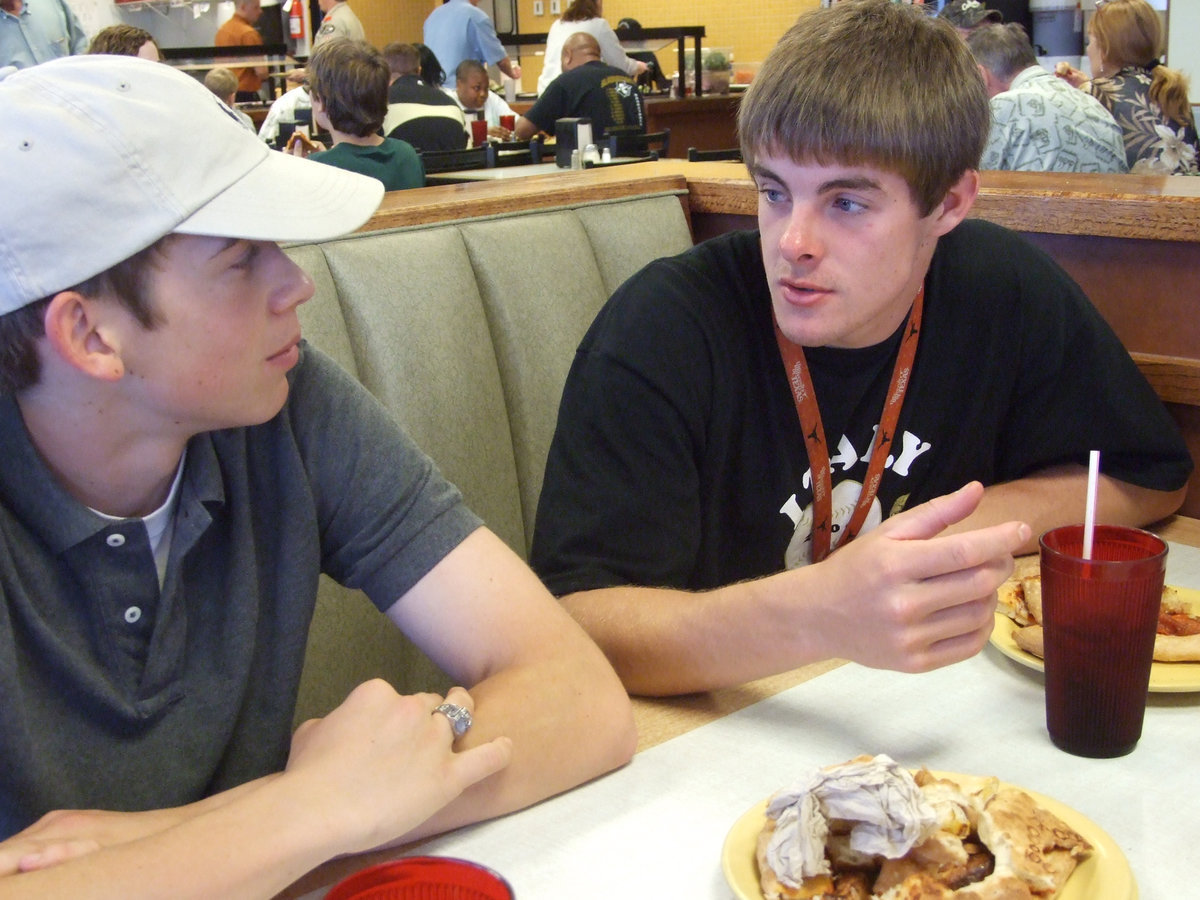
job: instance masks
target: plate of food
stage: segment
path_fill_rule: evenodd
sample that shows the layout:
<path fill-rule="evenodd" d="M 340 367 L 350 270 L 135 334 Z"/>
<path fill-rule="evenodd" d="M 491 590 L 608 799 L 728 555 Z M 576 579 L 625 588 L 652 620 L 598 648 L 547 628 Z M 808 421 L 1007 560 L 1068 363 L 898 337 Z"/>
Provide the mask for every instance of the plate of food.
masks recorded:
<path fill-rule="evenodd" d="M 856 759 L 820 770 L 813 776 L 755 805 L 733 823 L 722 850 L 722 867 L 727 881 L 738 900 L 790 900 L 851 897 L 992 898 L 1055 898 L 1059 900 L 1136 900 L 1138 893 L 1134 876 L 1120 848 L 1102 828 L 1078 812 L 1046 796 L 987 777 L 921 770 L 910 772 L 883 755 Z M 918 818 L 923 823 L 908 846 L 893 847 L 901 856 L 865 854 L 854 831 L 864 822 L 879 840 L 871 819 L 883 805 L 891 841 L 895 839 L 897 820 Z M 824 857 L 828 873 L 796 878 L 774 871 L 771 864 L 796 868 L 801 854 L 791 842 L 798 824 L 810 833 L 825 828 Z M 861 821 L 842 817 L 848 809 L 864 813 Z M 905 798 L 905 810 L 897 819 L 896 797 Z M 818 803 L 806 803 L 805 794 L 821 797 Z M 813 828 L 814 809 L 824 822 Z M 772 845 L 781 835 L 785 852 Z"/>
<path fill-rule="evenodd" d="M 1165 584 L 1149 684 L 1150 692 L 1185 692 L 1200 691 L 1200 591 Z M 994 630 L 989 640 L 1000 652 L 1023 665 L 1042 672 L 1041 585 L 1036 556 L 1019 559 L 1013 576 L 999 588 Z"/>

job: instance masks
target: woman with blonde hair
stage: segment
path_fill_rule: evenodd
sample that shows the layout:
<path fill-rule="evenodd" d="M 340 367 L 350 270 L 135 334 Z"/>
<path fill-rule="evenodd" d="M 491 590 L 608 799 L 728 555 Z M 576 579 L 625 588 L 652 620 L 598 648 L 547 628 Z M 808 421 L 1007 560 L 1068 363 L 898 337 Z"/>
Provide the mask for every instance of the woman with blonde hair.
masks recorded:
<path fill-rule="evenodd" d="M 1092 72 L 1091 82 L 1083 73 L 1061 62 L 1055 73 L 1093 95 L 1106 106 L 1122 129 L 1131 174 L 1199 174 L 1200 143 L 1189 104 L 1187 76 L 1158 62 L 1163 48 L 1162 20 L 1146 0 L 1098 0 L 1088 30 L 1087 53 Z"/>
<path fill-rule="evenodd" d="M 623 70 L 628 75 L 635 78 L 647 70 L 647 65 L 626 55 L 613 29 L 603 17 L 602 0 L 572 0 L 561 17 L 552 24 L 548 33 L 542 72 L 537 81 L 537 93 L 542 95 L 549 83 L 562 73 L 561 56 L 564 43 L 570 35 L 583 31 L 595 37 L 601 48 L 601 60 L 607 64 Z"/>

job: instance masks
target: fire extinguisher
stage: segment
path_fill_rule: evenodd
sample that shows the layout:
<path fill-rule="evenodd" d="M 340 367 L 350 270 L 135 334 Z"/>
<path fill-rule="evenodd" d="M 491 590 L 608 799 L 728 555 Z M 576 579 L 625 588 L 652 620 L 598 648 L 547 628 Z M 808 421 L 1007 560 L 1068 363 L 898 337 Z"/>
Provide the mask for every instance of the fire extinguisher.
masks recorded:
<path fill-rule="evenodd" d="M 299 41 L 304 38 L 304 27 L 303 4 L 302 0 L 291 0 L 289 16 L 289 32 L 292 39 Z"/>

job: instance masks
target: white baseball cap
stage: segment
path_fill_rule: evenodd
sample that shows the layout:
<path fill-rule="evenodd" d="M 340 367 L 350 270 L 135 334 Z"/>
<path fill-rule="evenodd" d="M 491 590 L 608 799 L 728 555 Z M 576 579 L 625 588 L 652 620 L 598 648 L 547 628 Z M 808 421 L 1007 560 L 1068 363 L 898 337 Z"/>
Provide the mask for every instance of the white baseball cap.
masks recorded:
<path fill-rule="evenodd" d="M 197 80 L 165 64 L 127 56 L 91 55 L 61 58 L 21 70 L 0 70 L 0 314 L 10 312 L 102 273 L 172 232 L 269 241 L 324 240 L 353 230 L 367 221 L 382 199 L 383 185 L 376 179 L 272 150 L 236 120 L 231 110 Z"/>

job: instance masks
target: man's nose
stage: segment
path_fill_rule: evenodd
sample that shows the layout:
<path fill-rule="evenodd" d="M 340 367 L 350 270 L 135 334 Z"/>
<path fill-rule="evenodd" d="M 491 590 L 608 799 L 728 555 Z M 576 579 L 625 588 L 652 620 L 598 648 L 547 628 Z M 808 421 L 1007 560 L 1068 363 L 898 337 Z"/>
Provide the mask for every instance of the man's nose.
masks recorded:
<path fill-rule="evenodd" d="M 822 246 L 818 216 L 808 210 L 797 205 L 793 207 L 779 241 L 781 254 L 787 259 L 794 260 L 817 257 L 821 254 Z"/>

